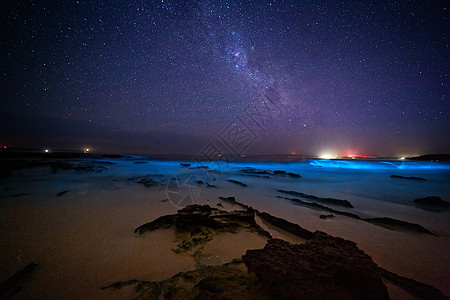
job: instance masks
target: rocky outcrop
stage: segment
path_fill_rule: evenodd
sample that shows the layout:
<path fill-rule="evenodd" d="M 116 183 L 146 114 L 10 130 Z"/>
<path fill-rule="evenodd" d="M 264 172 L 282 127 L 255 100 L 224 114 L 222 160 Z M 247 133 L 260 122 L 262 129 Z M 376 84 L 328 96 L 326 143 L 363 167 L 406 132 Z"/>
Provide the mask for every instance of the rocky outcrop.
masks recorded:
<path fill-rule="evenodd" d="M 383 218 L 368 218 L 363 220 L 365 221 L 388 229 L 395 230 L 400 230 L 411 231 L 419 233 L 432 234 L 430 235 L 438 236 L 419 224 L 411 223 L 404 221 L 390 218 L 386 217 L 381 217 Z"/>
<path fill-rule="evenodd" d="M 300 200 L 300 199 L 277 196 L 279 198 L 286 199 L 296 204 L 313 209 L 325 211 L 340 215 L 346 216 L 354 219 L 364 221 L 372 224 L 378 226 L 391 230 L 398 231 L 408 231 L 418 233 L 430 234 L 436 236 L 438 236 L 419 224 L 411 223 L 405 221 L 394 219 L 388 217 L 372 218 L 362 218 L 358 215 L 353 213 L 342 211 L 336 210 L 320 204 L 312 202 L 308 202 Z"/>
<path fill-rule="evenodd" d="M 287 172 L 283 170 L 276 170 L 272 172 L 275 174 L 273 175 L 286 175 L 290 177 L 298 178 L 302 177 L 300 175 L 295 173 Z"/>
<path fill-rule="evenodd" d="M 226 180 L 228 181 L 238 185 L 245 187 L 249 186 L 248 185 L 239 181 L 231 179 Z"/>
<path fill-rule="evenodd" d="M 396 274 L 387 270 L 380 268 L 380 273 L 383 278 L 393 284 L 398 286 L 412 294 L 417 297 L 421 299 L 446 300 L 449 300 L 450 298 L 443 295 L 441 291 L 434 287 L 430 285 L 419 282 L 410 278 L 403 277 Z"/>
<path fill-rule="evenodd" d="M 177 248 L 173 250 L 177 253 L 187 252 L 191 250 L 195 251 L 194 258 L 198 258 L 202 249 L 206 243 L 213 239 L 214 236 L 222 232 L 238 233 L 241 229 L 271 238 L 270 233 L 261 228 L 256 222 L 254 217 L 255 213 L 251 207 L 246 210 L 228 212 L 213 208 L 208 205 L 201 205 L 193 204 L 179 210 L 177 214 L 162 216 L 151 222 L 145 224 L 135 229 L 135 233 L 142 234 L 159 229 L 163 229 L 174 228 L 178 235 L 177 239 L 178 243 Z"/>
<path fill-rule="evenodd" d="M 269 214 L 265 212 L 261 212 L 257 211 L 257 215 L 262 219 L 272 225 L 284 230 L 285 231 L 290 233 L 307 240 L 311 238 L 313 234 L 312 232 L 307 230 L 303 228 L 297 224 L 290 222 L 281 218 L 276 217 Z"/>
<path fill-rule="evenodd" d="M 436 196 L 429 196 L 427 197 L 419 198 L 414 200 L 414 202 L 416 206 L 425 210 L 436 212 L 441 212 L 450 210 L 450 203 L 441 199 L 440 197 Z"/>
<path fill-rule="evenodd" d="M 219 197 L 220 200 L 233 204 L 240 207 L 244 209 L 249 209 L 250 207 L 242 203 L 236 201 L 235 197 L 231 196 L 232 197 Z"/>
<path fill-rule="evenodd" d="M 425 179 L 421 177 L 409 176 L 393 175 L 389 176 L 392 178 L 404 179 L 415 180 L 421 181 L 425 181 Z"/>
<path fill-rule="evenodd" d="M 287 172 L 283 170 L 277 170 L 271 171 L 253 168 L 248 167 L 250 168 L 245 168 L 241 169 L 241 173 L 242 172 L 247 176 L 253 176 L 258 177 L 269 178 L 271 177 L 267 175 L 281 175 L 296 178 L 301 178 L 300 174 L 289 172 Z"/>
<path fill-rule="evenodd" d="M 271 297 L 265 292 L 257 277 L 253 274 L 248 272 L 241 260 L 234 260 L 233 262 L 218 266 L 208 266 L 192 271 L 180 273 L 166 280 L 159 282 L 137 281 L 139 280 L 120 281 L 101 288 L 104 290 L 114 291 L 126 286 L 134 286 L 130 299 L 171 299 L 175 300 L 200 299 L 245 299 L 258 300 L 279 299 Z"/>
<path fill-rule="evenodd" d="M 343 200 L 331 198 L 324 198 L 306 194 L 300 192 L 292 191 L 281 190 L 277 190 L 278 192 L 291 195 L 300 197 L 306 199 L 313 200 L 326 203 L 343 206 L 346 207 L 353 208 L 353 205 L 347 200 Z"/>
<path fill-rule="evenodd" d="M 128 178 L 127 179 L 127 180 L 136 182 L 137 183 L 142 184 L 146 187 L 151 187 L 164 185 L 164 183 L 155 179 L 156 178 L 163 179 L 164 176 L 159 174 L 151 174 L 153 175 L 136 176 Z"/>
<path fill-rule="evenodd" d="M 332 214 L 322 214 L 318 217 L 321 219 L 326 219 L 324 220 L 336 217 Z"/>
<path fill-rule="evenodd" d="M 311 239 L 304 244 L 295 245 L 278 239 L 269 240 L 264 249 L 258 250 L 248 250 L 242 258 L 251 273 L 255 273 L 269 294 L 280 299 L 389 299 L 387 288 L 383 283 L 377 266 L 370 257 L 357 247 L 355 243 L 339 238 L 333 237 L 321 232 L 316 231 Z"/>

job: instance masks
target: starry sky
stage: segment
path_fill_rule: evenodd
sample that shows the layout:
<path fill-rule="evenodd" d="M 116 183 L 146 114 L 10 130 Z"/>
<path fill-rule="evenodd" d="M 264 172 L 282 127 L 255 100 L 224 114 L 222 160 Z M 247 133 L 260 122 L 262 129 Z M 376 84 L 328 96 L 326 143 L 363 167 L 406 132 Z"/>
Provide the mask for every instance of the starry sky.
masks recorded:
<path fill-rule="evenodd" d="M 1 1 L 2 28 L 1 41 L 0 144 L 12 147 L 29 147 L 59 149 L 80 149 L 89 147 L 101 152 L 145 154 L 168 153 L 198 153 L 210 142 L 221 141 L 222 152 L 234 151 L 239 154 L 300 153 L 308 154 L 345 153 L 395 156 L 450 152 L 449 53 L 449 5 L 444 1 L 175 1 L 168 0 L 154 1 L 24 1 Z M 241 138 L 232 135 L 230 129 L 241 134 Z"/>

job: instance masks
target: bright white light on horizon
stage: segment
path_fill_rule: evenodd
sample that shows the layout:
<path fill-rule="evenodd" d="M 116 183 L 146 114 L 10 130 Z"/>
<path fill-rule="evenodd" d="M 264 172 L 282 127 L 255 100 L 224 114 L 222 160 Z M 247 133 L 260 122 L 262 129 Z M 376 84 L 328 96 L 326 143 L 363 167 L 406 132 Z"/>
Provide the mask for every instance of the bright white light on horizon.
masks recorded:
<path fill-rule="evenodd" d="M 401 157 L 400 160 L 405 160 L 405 157 Z"/>
<path fill-rule="evenodd" d="M 47 149 L 45 149 L 44 152 L 47 153 L 50 151 Z"/>
<path fill-rule="evenodd" d="M 326 154 L 322 155 L 318 158 L 323 159 L 336 159 L 337 157 L 336 155 Z"/>

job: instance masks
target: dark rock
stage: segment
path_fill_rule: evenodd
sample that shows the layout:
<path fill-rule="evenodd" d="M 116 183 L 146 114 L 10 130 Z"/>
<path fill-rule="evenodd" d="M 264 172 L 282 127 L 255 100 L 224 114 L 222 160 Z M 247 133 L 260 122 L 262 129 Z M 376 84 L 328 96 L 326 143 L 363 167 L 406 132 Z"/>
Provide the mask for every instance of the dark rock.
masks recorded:
<path fill-rule="evenodd" d="M 216 186 L 211 184 L 207 183 L 207 188 L 218 188 Z"/>
<path fill-rule="evenodd" d="M 117 290 L 122 288 L 123 287 L 140 283 L 140 281 L 136 280 L 130 280 L 128 281 L 122 281 L 116 282 L 110 285 L 106 286 L 105 286 L 101 288 L 102 290 L 109 289 Z"/>
<path fill-rule="evenodd" d="M 38 264 L 34 263 L 30 263 L 22 269 L 17 272 L 12 276 L 2 283 L 0 285 L 0 298 L 5 299 L 9 299 L 16 294 L 22 289 L 24 284 L 31 279 L 31 276 L 33 272 L 38 265 Z"/>
<path fill-rule="evenodd" d="M 134 164 L 148 164 L 148 162 L 144 161 L 135 161 Z"/>
<path fill-rule="evenodd" d="M 295 235 L 307 240 L 311 238 L 313 234 L 312 232 L 307 230 L 303 228 L 297 224 L 290 222 L 281 218 L 276 217 L 269 214 L 265 212 L 261 212 L 257 211 L 257 215 L 262 219 L 267 222 L 281 229 L 285 230 L 285 231 Z"/>
<path fill-rule="evenodd" d="M 267 174 L 265 175 L 272 175 L 273 173 L 269 171 L 265 170 L 257 169 L 249 167 L 247 168 L 240 169 L 242 170 L 240 171 L 246 174 L 261 175 Z"/>
<path fill-rule="evenodd" d="M 329 214 L 325 215 L 326 214 L 322 214 L 318 217 L 321 219 L 325 219 L 334 218 L 334 215 L 333 214 Z"/>
<path fill-rule="evenodd" d="M 437 236 L 427 229 L 420 225 L 386 217 L 382 218 L 369 218 L 365 219 L 353 213 L 343 211 L 339 211 L 325 206 L 320 204 L 307 202 L 300 200 L 300 199 L 277 196 L 277 197 L 289 200 L 297 204 L 310 208 L 330 212 L 335 214 L 342 215 L 355 219 L 368 222 L 374 225 L 382 227 L 390 230 L 401 231 L 410 231 L 420 233 L 424 233 L 433 235 Z"/>
<path fill-rule="evenodd" d="M 249 174 L 248 174 L 241 174 L 239 175 L 251 177 L 262 178 L 271 178 L 270 176 L 266 175 Z"/>
<path fill-rule="evenodd" d="M 425 181 L 425 179 L 424 178 L 411 176 L 412 177 L 397 175 L 392 175 L 389 177 L 394 178 L 405 179 L 414 180 Z"/>
<path fill-rule="evenodd" d="M 188 167 L 192 165 L 188 163 L 180 163 L 180 165 L 184 167 Z"/>
<path fill-rule="evenodd" d="M 273 173 L 277 175 L 285 175 L 286 173 L 286 171 L 280 170 L 274 170 Z"/>
<path fill-rule="evenodd" d="M 195 167 L 191 167 L 188 169 L 209 169 L 209 167 L 207 166 L 199 166 Z"/>
<path fill-rule="evenodd" d="M 296 178 L 299 178 L 302 177 L 298 174 L 289 172 L 285 174 L 289 175 L 288 176 Z"/>
<path fill-rule="evenodd" d="M 280 190 L 276 190 L 279 192 L 303 198 L 332 204 L 346 207 L 353 208 L 352 204 L 349 202 L 350 201 L 331 198 L 324 198 L 306 194 L 300 192 L 292 191 Z"/>
<path fill-rule="evenodd" d="M 71 190 L 67 190 L 60 192 L 55 195 L 58 197 L 60 197 L 64 195 L 70 191 Z"/>
<path fill-rule="evenodd" d="M 276 175 L 286 175 L 290 177 L 298 178 L 302 177 L 299 174 L 288 172 L 281 170 L 276 170 L 272 172 Z"/>
<path fill-rule="evenodd" d="M 400 220 L 399 220 L 386 217 L 381 218 L 371 218 L 363 219 L 367 222 L 386 228 L 392 230 L 399 230 L 414 231 L 412 232 L 431 234 L 431 235 L 438 236 L 427 229 L 420 225 Z"/>
<path fill-rule="evenodd" d="M 223 209 L 223 205 L 220 203 L 217 204 L 218 207 L 222 207 Z"/>
<path fill-rule="evenodd" d="M 197 183 L 199 184 L 203 184 L 205 183 L 201 180 L 198 180 Z"/>
<path fill-rule="evenodd" d="M 415 296 L 421 299 L 447 300 L 449 300 L 450 298 L 443 295 L 441 291 L 434 287 L 414 280 L 409 278 L 403 277 L 382 268 L 378 268 L 380 269 L 381 276 L 385 279 L 409 292 Z"/>
<path fill-rule="evenodd" d="M 310 241 L 304 244 L 294 245 L 278 239 L 270 239 L 263 250 L 248 250 L 242 258 L 251 273 L 255 273 L 260 280 L 265 289 L 270 295 L 279 299 L 389 299 L 387 289 L 381 279 L 377 266 L 370 257 L 357 247 L 355 243 L 340 238 L 332 237 L 324 233 L 316 231 Z"/>
<path fill-rule="evenodd" d="M 116 163 L 108 161 L 96 161 L 96 163 L 101 164 L 111 165 L 115 165 Z"/>
<path fill-rule="evenodd" d="M 166 229 L 171 227 L 174 223 L 176 219 L 177 215 L 166 215 L 160 217 L 153 221 L 142 225 L 135 229 L 135 233 L 143 234 L 143 233 L 156 230 L 159 229 Z"/>
<path fill-rule="evenodd" d="M 247 187 L 248 185 L 239 181 L 231 179 L 226 180 L 228 181 L 244 187 Z"/>
<path fill-rule="evenodd" d="M 276 197 L 289 200 L 296 204 L 313 209 L 325 211 L 349 217 L 360 220 L 361 218 L 357 215 L 353 213 L 343 211 L 339 211 L 334 209 L 317 203 L 311 202 L 302 201 L 302 200 L 295 198 L 291 198 L 279 196 Z"/>
<path fill-rule="evenodd" d="M 161 200 L 161 202 L 168 202 L 170 200 L 168 199 L 165 199 Z"/>
<path fill-rule="evenodd" d="M 135 232 L 141 234 L 154 230 L 171 228 L 173 226 L 177 233 L 179 242 L 174 252 L 179 253 L 188 251 L 192 249 L 198 249 L 194 255 L 194 259 L 198 258 L 201 250 L 207 242 L 211 240 L 217 234 L 221 232 L 228 232 L 235 233 L 241 230 L 245 230 L 259 234 L 271 238 L 270 233 L 262 229 L 255 221 L 255 212 L 250 208 L 244 211 L 235 211 L 229 212 L 220 210 L 216 208 L 212 208 L 208 205 L 199 205 L 195 204 L 187 206 L 179 211 L 176 215 L 167 215 L 145 224 L 135 229 Z"/>
<path fill-rule="evenodd" d="M 235 197 L 219 197 L 220 200 L 236 205 L 245 209 L 249 209 L 250 207 L 242 203 L 236 201 Z"/>
<path fill-rule="evenodd" d="M 151 187 L 163 185 L 163 183 L 154 179 L 155 178 L 160 178 L 165 176 L 158 174 L 154 174 L 152 175 L 137 176 L 128 178 L 126 179 L 130 181 L 134 181 L 137 183 L 142 184 L 146 187 Z"/>
<path fill-rule="evenodd" d="M 146 179 L 143 178 L 138 181 L 138 183 L 142 184 L 146 187 L 150 187 L 157 186 L 161 185 L 161 183 L 150 178 L 146 178 Z"/>
<path fill-rule="evenodd" d="M 122 287 L 135 284 L 137 286 L 133 290 L 130 298 L 135 299 L 171 299 L 175 300 L 196 299 L 203 300 L 210 299 L 238 299 L 265 300 L 274 299 L 265 293 L 257 277 L 253 274 L 248 272 L 241 260 L 234 260 L 233 262 L 218 266 L 208 266 L 184 273 L 180 273 L 166 280 L 159 282 L 151 282 L 134 280 L 118 282 L 102 289 L 109 289 L 113 291 Z"/>
<path fill-rule="evenodd" d="M 413 201 L 417 204 L 429 206 L 440 207 L 450 207 L 450 203 L 443 200 L 440 197 L 436 196 L 427 196 L 429 197 L 419 198 L 418 198 Z"/>

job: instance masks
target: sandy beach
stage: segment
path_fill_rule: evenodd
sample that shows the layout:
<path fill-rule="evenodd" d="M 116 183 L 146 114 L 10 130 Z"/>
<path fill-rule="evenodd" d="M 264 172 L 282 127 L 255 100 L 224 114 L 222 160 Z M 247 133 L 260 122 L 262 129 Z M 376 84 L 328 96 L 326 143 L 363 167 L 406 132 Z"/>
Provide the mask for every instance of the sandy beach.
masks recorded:
<path fill-rule="evenodd" d="M 4 283 L 15 274 L 31 263 L 37 264 L 31 274 L 10 286 L 2 286 L 2 295 L 16 299 L 127 299 L 134 296 L 133 285 L 127 285 L 117 289 L 101 289 L 117 282 L 133 280 L 155 282 L 166 280 L 179 273 L 196 270 L 209 266 L 219 266 L 241 258 L 248 249 L 263 249 L 269 238 L 249 229 L 239 229 L 232 232 L 216 232 L 207 243 L 182 251 L 175 251 L 180 244 L 180 237 L 172 226 L 140 234 L 134 232 L 137 227 L 167 215 L 174 215 L 186 205 L 197 204 L 228 212 L 242 209 L 241 205 L 249 206 L 258 212 L 265 212 L 313 232 L 317 230 L 355 242 L 380 267 L 397 274 L 436 287 L 445 295 L 450 296 L 450 261 L 448 255 L 450 248 L 450 212 L 446 209 L 439 211 L 428 210 L 415 204 L 414 199 L 429 196 L 438 196 L 444 200 L 450 200 L 450 165 L 443 163 L 414 162 L 392 163 L 371 162 L 331 165 L 326 161 L 308 161 L 288 163 L 270 162 L 233 162 L 220 169 L 198 167 L 212 165 L 207 162 L 161 161 L 137 157 L 107 158 L 94 156 L 85 158 L 36 160 L 3 160 L 4 165 L 11 169 L 10 174 L 2 176 L 0 184 L 0 282 Z M 295 244 L 305 243 L 304 239 L 272 224 L 255 214 L 256 225 L 274 237 Z M 412 294 L 393 284 L 385 281 L 391 299 L 416 298 Z M 388 218 L 419 225 L 430 233 L 417 232 L 416 228 L 403 228 L 395 223 L 386 225 L 372 218 Z M 347 199 L 352 208 L 325 202 L 329 199 Z M 421 177 L 424 181 L 389 177 L 393 174 Z M 326 208 L 314 208 L 293 199 L 319 204 Z M 295 197 L 278 190 L 302 193 L 303 197 Z M 67 163 L 66 167 L 52 165 L 55 161 Z M 233 197 L 238 204 L 228 201 L 226 197 Z M 348 217 L 347 212 L 359 217 Z M 313 195 L 317 200 L 307 199 Z"/>

